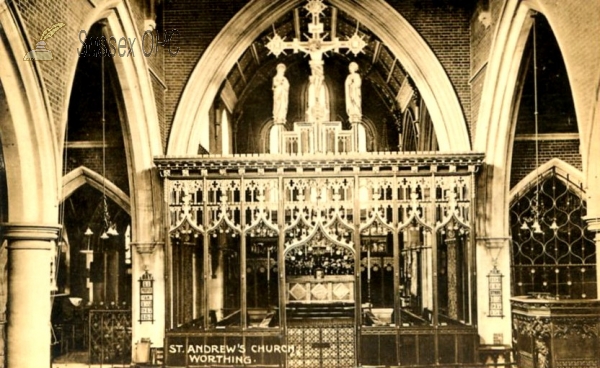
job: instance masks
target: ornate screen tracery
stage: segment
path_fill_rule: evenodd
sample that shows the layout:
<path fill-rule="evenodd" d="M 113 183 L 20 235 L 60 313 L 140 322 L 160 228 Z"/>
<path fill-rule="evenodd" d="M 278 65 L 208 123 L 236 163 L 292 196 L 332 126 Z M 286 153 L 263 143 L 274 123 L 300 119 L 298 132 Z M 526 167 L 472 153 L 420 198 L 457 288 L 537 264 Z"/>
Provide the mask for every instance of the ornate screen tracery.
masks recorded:
<path fill-rule="evenodd" d="M 318 162 L 264 162 L 256 158 L 224 158 L 208 157 L 196 163 L 172 160 L 162 166 L 169 211 L 169 228 L 173 279 L 171 294 L 175 324 L 194 318 L 203 328 L 236 327 L 259 325 L 260 310 L 275 311 L 286 303 L 344 302 L 373 308 L 374 318 L 360 314 L 363 323 L 375 326 L 397 324 L 404 326 L 458 323 L 471 324 L 473 303 L 470 291 L 473 287 L 472 206 L 474 199 L 474 175 L 480 160 L 470 157 L 448 159 L 442 155 L 411 157 L 373 154 L 373 161 L 351 158 L 322 159 Z M 391 310 L 402 311 L 392 317 Z M 196 257 L 190 264 L 188 256 Z"/>

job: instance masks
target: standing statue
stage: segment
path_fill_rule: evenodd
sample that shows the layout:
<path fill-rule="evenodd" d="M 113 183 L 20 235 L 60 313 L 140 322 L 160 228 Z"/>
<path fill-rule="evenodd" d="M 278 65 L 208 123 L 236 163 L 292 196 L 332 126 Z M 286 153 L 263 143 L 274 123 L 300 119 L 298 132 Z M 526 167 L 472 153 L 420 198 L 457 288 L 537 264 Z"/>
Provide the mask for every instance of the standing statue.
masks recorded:
<path fill-rule="evenodd" d="M 276 33 L 265 46 L 273 55 L 278 56 L 286 50 L 291 50 L 295 53 L 302 52 L 310 57 L 311 74 L 308 87 L 308 100 L 306 112 L 306 122 L 318 124 L 330 119 L 328 92 L 325 82 L 323 55 L 328 52 L 338 53 L 341 48 L 347 49 L 356 56 L 361 52 L 367 44 L 357 32 L 347 40 L 343 41 L 335 36 L 326 41 L 325 25 L 320 21 L 326 7 L 321 0 L 309 0 L 305 8 L 310 14 L 312 19 L 308 25 L 308 35 L 304 41 L 294 37 L 293 41 L 286 41 Z M 360 90 L 359 88 L 358 102 L 359 115 L 360 117 Z M 360 88 L 360 76 L 357 81 Z"/>
<path fill-rule="evenodd" d="M 346 109 L 350 123 L 360 122 L 362 118 L 361 97 L 361 76 L 357 73 L 358 69 L 358 64 L 352 61 L 349 65 L 349 71 L 350 73 L 347 77 L 345 83 Z"/>
<path fill-rule="evenodd" d="M 277 74 L 273 78 L 272 84 L 273 94 L 273 118 L 275 124 L 285 124 L 287 116 L 288 109 L 289 83 L 284 74 L 286 69 L 285 64 L 281 63 L 276 66 Z"/>
<path fill-rule="evenodd" d="M 308 97 L 308 104 L 306 112 L 306 121 L 311 122 L 322 121 L 328 118 L 329 114 L 327 106 L 326 95 L 324 85 L 324 73 L 322 61 L 315 61 L 311 60 L 310 64 L 311 70 L 311 74 L 309 78 Z"/>

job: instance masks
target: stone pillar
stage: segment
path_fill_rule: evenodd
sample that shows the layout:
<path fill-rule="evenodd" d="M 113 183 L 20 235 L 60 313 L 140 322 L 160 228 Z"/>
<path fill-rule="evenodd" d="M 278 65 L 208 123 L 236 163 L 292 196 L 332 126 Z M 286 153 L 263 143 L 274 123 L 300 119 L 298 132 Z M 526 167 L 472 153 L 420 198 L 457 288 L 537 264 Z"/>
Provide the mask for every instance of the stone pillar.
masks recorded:
<path fill-rule="evenodd" d="M 50 280 L 51 270 L 51 250 L 54 242 L 57 238 L 60 227 L 56 225 L 15 224 L 4 224 L 4 237 L 7 241 L 8 259 L 8 301 L 7 312 L 8 316 L 7 337 L 7 368 L 30 368 L 48 367 L 51 359 L 51 328 L 50 324 L 51 308 L 51 284 Z"/>
<path fill-rule="evenodd" d="M 458 300 L 457 277 L 457 255 L 455 234 L 453 230 L 447 230 L 448 237 L 445 241 L 447 246 L 447 267 L 448 287 L 447 291 L 448 303 L 448 316 L 453 319 L 458 320 Z"/>
<path fill-rule="evenodd" d="M 153 348 L 162 346 L 164 338 L 165 320 L 165 305 L 166 301 L 165 294 L 164 260 L 164 243 L 152 241 L 150 242 L 137 242 L 131 243 L 132 249 L 132 256 L 136 258 L 133 263 L 132 272 L 132 343 L 133 341 L 132 357 L 134 362 L 142 362 L 143 358 L 136 353 L 136 344 L 142 341 L 142 339 L 150 339 Z M 141 313 L 140 286 L 139 280 L 146 271 L 153 277 L 153 301 L 152 305 L 154 321 L 140 321 Z"/>
<path fill-rule="evenodd" d="M 595 233 L 595 238 L 594 238 L 596 249 L 596 264 L 599 265 L 600 263 L 600 217 L 587 217 L 583 219 L 587 222 L 587 229 L 590 231 Z M 600 299 L 600 267 L 596 266 L 596 275 L 597 295 L 597 299 Z"/>
<path fill-rule="evenodd" d="M 511 310 L 510 299 L 511 288 L 510 267 L 510 238 L 506 237 L 500 237 L 496 238 L 488 237 L 482 237 L 477 239 L 477 291 L 478 330 L 483 344 L 490 345 L 510 345 L 512 332 L 511 319 L 506 317 L 510 315 Z M 502 277 L 502 310 L 504 317 L 489 316 L 489 281 L 487 276 L 494 266 L 506 277 Z"/>

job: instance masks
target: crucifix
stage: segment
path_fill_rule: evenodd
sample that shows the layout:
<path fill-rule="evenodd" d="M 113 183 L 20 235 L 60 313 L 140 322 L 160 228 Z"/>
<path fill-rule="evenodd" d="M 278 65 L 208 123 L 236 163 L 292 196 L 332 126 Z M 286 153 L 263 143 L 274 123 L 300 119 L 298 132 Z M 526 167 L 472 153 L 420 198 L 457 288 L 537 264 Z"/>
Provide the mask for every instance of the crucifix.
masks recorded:
<path fill-rule="evenodd" d="M 308 101 L 306 116 L 306 121 L 312 123 L 325 121 L 329 116 L 325 93 L 323 86 L 324 81 L 323 54 L 329 51 L 339 52 L 339 49 L 344 48 L 356 55 L 366 46 L 366 43 L 356 31 L 353 36 L 344 41 L 336 37 L 326 40 L 327 34 L 324 30 L 324 24 L 320 22 L 320 17 L 327 6 L 323 5 L 323 0 L 309 0 L 304 7 L 310 14 L 312 18 L 308 26 L 308 33 L 311 35 L 305 35 L 307 39 L 304 42 L 295 37 L 292 41 L 286 41 L 276 33 L 266 46 L 273 55 L 278 56 L 286 50 L 291 50 L 295 53 L 300 51 L 310 56 L 309 65 L 311 69 L 311 74 L 309 78 Z"/>

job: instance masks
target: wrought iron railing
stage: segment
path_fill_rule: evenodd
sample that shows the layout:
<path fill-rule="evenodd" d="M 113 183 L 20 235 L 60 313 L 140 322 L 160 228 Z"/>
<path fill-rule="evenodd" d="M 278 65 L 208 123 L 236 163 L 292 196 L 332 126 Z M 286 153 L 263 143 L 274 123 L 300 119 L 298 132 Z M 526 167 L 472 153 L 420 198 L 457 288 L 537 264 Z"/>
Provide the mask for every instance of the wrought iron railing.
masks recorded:
<path fill-rule="evenodd" d="M 91 364 L 115 364 L 120 363 L 125 364 L 131 362 L 131 346 L 132 336 L 131 332 L 132 318 L 131 309 L 91 309 L 89 313 L 89 352 Z"/>
<path fill-rule="evenodd" d="M 596 299 L 596 249 L 592 233 L 586 229 L 586 224 L 583 218 L 586 214 L 586 206 L 581 185 L 571 182 L 568 177 L 561 176 L 554 169 L 540 176 L 540 184 L 532 184 L 528 191 L 513 201 L 510 208 L 510 218 L 512 238 L 512 270 L 514 279 L 513 288 L 513 295 L 539 294 L 563 299 Z"/>

